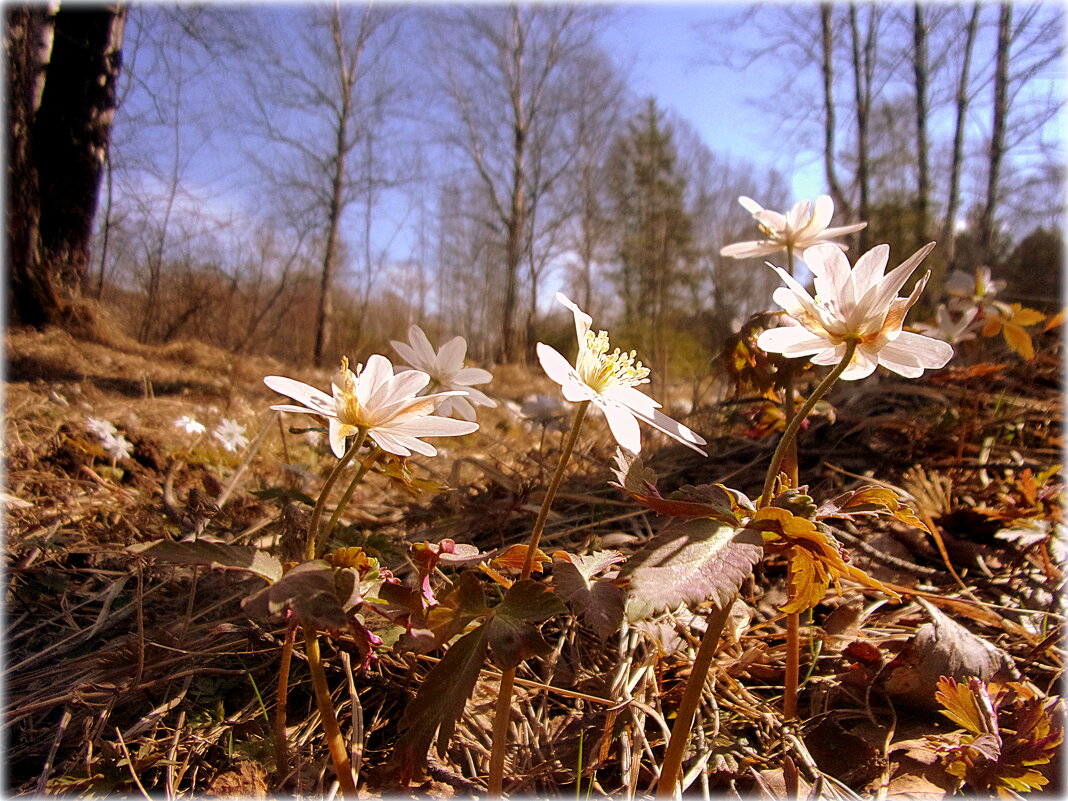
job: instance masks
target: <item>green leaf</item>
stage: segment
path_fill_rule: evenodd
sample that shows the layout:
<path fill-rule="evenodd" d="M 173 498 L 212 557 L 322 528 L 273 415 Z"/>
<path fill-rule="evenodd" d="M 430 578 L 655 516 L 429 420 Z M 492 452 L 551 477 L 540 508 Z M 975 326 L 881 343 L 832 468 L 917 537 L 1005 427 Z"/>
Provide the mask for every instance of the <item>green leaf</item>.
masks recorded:
<path fill-rule="evenodd" d="M 346 608 L 351 599 L 346 592 L 346 604 L 339 598 L 334 569 L 325 560 L 312 560 L 298 564 L 277 581 L 244 600 L 242 606 L 250 616 L 264 618 L 275 617 L 290 608 L 302 623 L 324 630 L 335 630 L 347 627 L 350 615 Z"/>
<path fill-rule="evenodd" d="M 708 600 L 722 608 L 729 603 L 762 555 L 762 540 L 758 531 L 739 529 L 718 520 L 699 519 L 671 521 L 648 543 L 631 557 L 620 572 L 620 578 L 629 579 L 628 616 L 634 620 L 665 609 L 674 609 L 684 604 L 694 604 Z"/>
<path fill-rule="evenodd" d="M 617 630 L 624 616 L 626 594 L 614 580 L 592 578 L 599 572 L 626 559 L 617 551 L 598 551 L 588 556 L 574 555 L 559 551 L 554 554 L 553 580 L 560 597 L 583 622 L 590 626 L 603 642 Z"/>
<path fill-rule="evenodd" d="M 162 540 L 149 543 L 141 543 L 128 546 L 128 551 L 172 563 L 190 565 L 203 565 L 214 568 L 240 570 L 258 575 L 272 582 L 282 577 L 282 564 L 274 556 L 250 546 L 238 546 L 202 540 L 198 541 L 180 542 Z"/>
<path fill-rule="evenodd" d="M 405 784 L 424 769 L 431 742 L 437 732 L 439 756 L 444 756 L 448 742 L 469 698 L 472 694 L 487 651 L 488 639 L 487 626 L 480 626 L 457 640 L 442 659 L 425 677 L 416 696 L 406 707 L 399 725 L 401 732 L 394 747 L 392 760 L 401 782 Z"/>

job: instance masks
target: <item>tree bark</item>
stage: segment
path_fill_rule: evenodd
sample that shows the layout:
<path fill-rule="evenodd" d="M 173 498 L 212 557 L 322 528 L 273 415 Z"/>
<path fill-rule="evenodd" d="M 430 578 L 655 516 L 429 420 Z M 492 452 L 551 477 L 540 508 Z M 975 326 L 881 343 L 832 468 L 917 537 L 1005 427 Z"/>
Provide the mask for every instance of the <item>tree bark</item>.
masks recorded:
<path fill-rule="evenodd" d="M 7 218 L 10 265 L 9 310 L 14 321 L 39 327 L 65 320 L 87 274 L 92 227 L 116 103 L 116 85 L 121 63 L 121 47 L 126 15 L 126 6 L 82 7 L 73 5 L 60 7 L 52 22 L 53 38 L 49 61 L 44 65 L 42 37 L 47 33 L 47 9 L 30 7 L 8 11 L 6 30 L 12 108 L 8 134 L 10 160 L 8 171 L 11 190 Z M 43 87 L 36 98 L 43 70 Z"/>
<path fill-rule="evenodd" d="M 919 2 L 914 2 L 913 37 L 914 43 L 913 64 L 916 116 L 917 184 L 915 203 L 917 219 L 922 225 L 927 226 L 929 198 L 929 182 L 928 159 L 929 149 L 927 127 L 927 87 L 928 71 L 927 38 L 926 24 L 923 5 Z"/>
<path fill-rule="evenodd" d="M 960 199 L 960 182 L 963 159 L 964 135 L 968 104 L 968 85 L 970 77 L 970 66 L 981 6 L 977 1 L 973 6 L 970 18 L 966 28 L 962 56 L 962 64 L 955 97 L 956 114 L 946 214 L 944 223 L 943 238 L 946 244 L 947 270 L 953 270 L 956 254 L 956 220 Z"/>
<path fill-rule="evenodd" d="M 986 200 L 979 221 L 979 245 L 984 258 L 988 263 L 996 257 L 994 237 L 995 217 L 999 200 L 999 190 L 1001 166 L 1005 152 L 1005 137 L 1008 100 L 1008 69 L 1012 15 L 1012 5 L 1006 1 L 1000 7 L 993 93 L 992 124 L 988 166 Z"/>
<path fill-rule="evenodd" d="M 836 206 L 848 217 L 853 216 L 851 206 L 841 188 L 835 167 L 835 141 L 836 119 L 833 92 L 834 71 L 832 18 L 833 6 L 829 1 L 820 4 L 820 19 L 822 50 L 822 71 L 825 118 L 824 125 L 824 161 L 826 177 L 830 193 Z"/>
<path fill-rule="evenodd" d="M 872 72 L 874 64 L 875 28 L 875 9 L 868 7 L 868 29 L 862 40 L 859 26 L 856 2 L 849 5 L 849 19 L 852 37 L 855 109 L 857 130 L 856 176 L 859 198 L 858 214 L 862 221 L 870 218 L 869 130 L 872 88 Z M 868 250 L 870 236 L 869 229 L 865 228 L 859 232 L 860 251 Z"/>

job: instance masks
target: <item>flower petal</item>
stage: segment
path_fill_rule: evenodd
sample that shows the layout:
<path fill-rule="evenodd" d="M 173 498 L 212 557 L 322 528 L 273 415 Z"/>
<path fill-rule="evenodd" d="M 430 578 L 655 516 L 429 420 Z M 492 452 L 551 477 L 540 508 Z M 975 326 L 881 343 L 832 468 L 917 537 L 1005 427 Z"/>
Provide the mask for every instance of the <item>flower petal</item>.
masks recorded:
<path fill-rule="evenodd" d="M 799 357 L 813 354 L 832 346 L 833 344 L 828 338 L 814 334 L 807 329 L 799 326 L 786 326 L 763 331 L 757 339 L 757 346 L 766 352 L 780 353 L 788 357 Z"/>
<path fill-rule="evenodd" d="M 607 421 L 613 437 L 620 446 L 633 453 L 641 453 L 640 427 L 632 411 L 625 407 L 608 399 L 599 396 L 594 401 L 595 405 L 602 411 Z"/>
<path fill-rule="evenodd" d="M 457 372 L 462 369 L 467 350 L 467 343 L 463 336 L 455 336 L 443 345 L 437 355 L 437 364 L 440 374 L 440 378 L 451 377 Z"/>
<path fill-rule="evenodd" d="M 731 244 L 724 247 L 720 250 L 720 255 L 733 258 L 744 258 L 763 257 L 785 250 L 785 244 L 768 240 L 760 241 L 750 241 Z"/>
<path fill-rule="evenodd" d="M 464 367 L 456 372 L 452 377 L 452 384 L 467 386 L 486 383 L 492 380 L 493 377 L 491 373 L 485 369 L 473 367 Z"/>
<path fill-rule="evenodd" d="M 539 342 L 536 346 L 536 352 L 541 366 L 550 379 L 562 386 L 577 379 L 577 374 L 570 362 L 551 346 Z"/>
<path fill-rule="evenodd" d="M 879 351 L 879 362 L 888 368 L 907 377 L 917 377 L 926 369 L 935 369 L 943 367 L 952 358 L 954 351 L 950 344 L 941 340 L 903 330 L 895 340 L 884 345 Z M 919 370 L 913 376 L 895 368 L 900 366 L 910 367 Z"/>
<path fill-rule="evenodd" d="M 310 408 L 324 414 L 333 414 L 335 409 L 334 399 L 326 393 L 312 386 L 296 380 L 280 376 L 268 376 L 263 379 L 265 384 L 274 391 L 284 395 L 304 404 Z"/>
<path fill-rule="evenodd" d="M 639 416 L 640 419 L 684 445 L 705 456 L 709 455 L 698 446 L 707 444 L 705 439 L 684 425 L 667 416 L 658 410 L 654 410 L 651 416 Z"/>

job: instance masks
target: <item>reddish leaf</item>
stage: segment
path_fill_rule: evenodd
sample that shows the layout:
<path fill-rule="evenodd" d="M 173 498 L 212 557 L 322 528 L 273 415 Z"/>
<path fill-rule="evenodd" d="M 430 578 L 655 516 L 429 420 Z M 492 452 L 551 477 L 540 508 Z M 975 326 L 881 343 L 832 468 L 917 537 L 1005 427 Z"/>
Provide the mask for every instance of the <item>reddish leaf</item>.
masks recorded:
<path fill-rule="evenodd" d="M 615 551 L 600 551 L 588 556 L 571 555 L 558 550 L 554 555 L 553 579 L 560 596 L 577 616 L 590 626 L 603 642 L 616 631 L 623 619 L 626 595 L 613 580 L 592 578 L 598 573 L 617 563 L 624 561 L 625 557 Z"/>
<path fill-rule="evenodd" d="M 401 782 L 406 783 L 421 774 L 426 764 L 428 751 L 436 733 L 438 741 L 437 749 L 440 756 L 445 755 L 448 742 L 469 698 L 472 694 L 485 658 L 488 642 L 486 626 L 480 626 L 457 640 L 444 657 L 425 677 L 415 698 L 410 701 L 403 714 L 399 726 L 401 732 L 394 747 L 392 759 Z"/>
<path fill-rule="evenodd" d="M 511 546 L 503 553 L 492 559 L 490 564 L 499 569 L 513 569 L 520 572 L 524 564 L 529 548 L 528 544 L 516 544 Z M 543 565 L 552 561 L 542 550 L 536 549 L 532 563 L 532 572 L 543 572 Z"/>
<path fill-rule="evenodd" d="M 327 630 L 337 630 L 348 627 L 352 599 L 351 592 L 356 577 L 350 576 L 346 581 L 346 604 L 340 599 L 335 579 L 335 571 L 325 560 L 311 560 L 297 565 L 275 582 L 242 601 L 242 607 L 250 616 L 264 618 L 274 617 L 291 609 L 301 622 L 311 627 Z"/>
<path fill-rule="evenodd" d="M 717 520 L 700 519 L 671 521 L 648 543 L 631 557 L 620 572 L 620 577 L 629 580 L 630 617 L 639 618 L 664 609 L 673 609 L 684 604 L 693 604 L 708 600 L 722 608 L 729 603 L 762 554 L 760 535 L 749 529 L 738 529 Z"/>
<path fill-rule="evenodd" d="M 495 662 L 505 669 L 513 668 L 526 658 L 535 655 L 544 655 L 549 649 L 539 632 L 531 623 L 538 622 L 567 611 L 560 599 L 543 584 L 527 579 L 515 583 L 505 594 L 501 604 L 493 608 L 492 615 L 486 627 Z"/>

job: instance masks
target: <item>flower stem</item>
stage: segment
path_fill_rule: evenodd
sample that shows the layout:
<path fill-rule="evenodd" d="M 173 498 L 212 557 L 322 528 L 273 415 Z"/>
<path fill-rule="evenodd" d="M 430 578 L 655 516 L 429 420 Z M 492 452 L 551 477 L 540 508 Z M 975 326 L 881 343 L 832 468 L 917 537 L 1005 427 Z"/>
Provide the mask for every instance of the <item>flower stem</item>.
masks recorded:
<path fill-rule="evenodd" d="M 354 491 L 374 463 L 380 450 L 376 446 L 368 457 L 363 461 L 342 497 L 338 502 L 334 511 L 318 539 L 319 546 L 324 546 L 337 524 L 341 514 L 348 503 Z"/>
<path fill-rule="evenodd" d="M 809 397 L 789 423 L 772 457 L 765 479 L 759 504 L 759 509 L 768 506 L 772 500 L 771 494 L 785 454 L 790 445 L 794 440 L 804 420 L 818 402 L 849 366 L 857 346 L 857 340 L 849 338 L 846 342 L 846 352 L 842 359 L 811 393 Z"/>
<path fill-rule="evenodd" d="M 504 763 L 516 668 L 503 669 L 495 710 L 488 780 L 488 796 L 493 797 L 502 797 Z M 551 507 L 563 478 L 566 466 L 573 451 L 589 402 L 585 401 L 580 403 L 575 413 L 571 429 L 563 447 L 557 467 L 549 483 L 533 529 L 520 575 L 520 580 L 527 579 L 532 571 L 534 558 Z"/>
<path fill-rule="evenodd" d="M 281 661 L 278 678 L 276 704 L 274 723 L 275 748 L 278 777 L 284 777 L 289 768 L 288 755 L 288 747 L 286 735 L 287 701 L 289 678 L 292 654 L 294 649 L 296 633 L 296 619 L 290 619 L 287 626 L 286 635 L 281 654 Z"/>
<path fill-rule="evenodd" d="M 343 740 L 337 720 L 322 664 L 317 632 L 305 626 L 304 633 L 306 652 L 314 690 L 321 717 L 323 729 L 340 787 L 341 797 L 356 799 L 356 786 L 348 753 Z"/>
<path fill-rule="evenodd" d="M 358 433 L 352 445 L 335 466 L 329 475 L 320 494 L 313 511 L 307 531 L 305 547 L 305 560 L 311 560 L 318 557 L 318 540 L 317 533 L 319 525 L 330 491 L 342 472 L 362 445 L 366 435 L 366 429 L 361 428 Z"/>
<path fill-rule="evenodd" d="M 732 597 L 721 609 L 717 608 L 707 617 L 706 630 L 701 640 L 675 719 L 661 766 L 655 794 L 657 798 L 672 798 L 680 776 L 682 763 L 704 687 L 705 682 L 734 599 Z"/>

